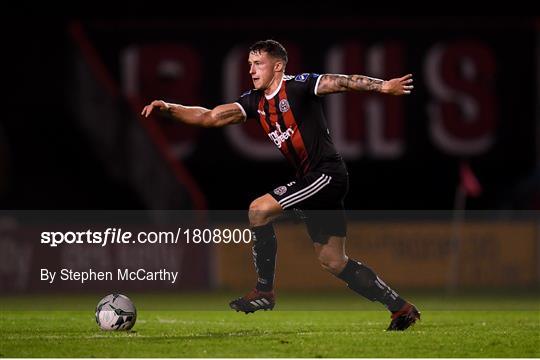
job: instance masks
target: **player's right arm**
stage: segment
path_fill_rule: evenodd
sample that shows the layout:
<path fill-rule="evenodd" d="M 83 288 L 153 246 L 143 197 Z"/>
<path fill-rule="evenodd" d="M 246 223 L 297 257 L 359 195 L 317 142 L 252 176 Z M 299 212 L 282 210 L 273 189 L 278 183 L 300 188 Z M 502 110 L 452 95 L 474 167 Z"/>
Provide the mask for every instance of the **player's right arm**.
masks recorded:
<path fill-rule="evenodd" d="M 147 117 L 153 113 L 157 113 L 187 124 L 204 127 L 221 127 L 232 124 L 240 123 L 246 121 L 246 115 L 242 107 L 235 103 L 224 104 L 217 106 L 211 110 L 203 107 L 191 106 L 185 106 L 166 102 L 162 100 L 155 100 L 143 108 L 141 115 Z"/>

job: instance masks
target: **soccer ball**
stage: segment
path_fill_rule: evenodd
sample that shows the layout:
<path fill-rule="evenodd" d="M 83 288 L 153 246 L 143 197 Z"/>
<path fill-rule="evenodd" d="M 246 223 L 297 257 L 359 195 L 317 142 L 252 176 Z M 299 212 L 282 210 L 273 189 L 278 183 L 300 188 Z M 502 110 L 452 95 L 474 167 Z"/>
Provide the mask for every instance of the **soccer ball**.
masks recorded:
<path fill-rule="evenodd" d="M 110 294 L 100 300 L 96 308 L 95 317 L 98 326 L 103 330 L 130 330 L 135 324 L 137 315 L 135 307 L 133 303 L 127 296 L 120 294 Z"/>

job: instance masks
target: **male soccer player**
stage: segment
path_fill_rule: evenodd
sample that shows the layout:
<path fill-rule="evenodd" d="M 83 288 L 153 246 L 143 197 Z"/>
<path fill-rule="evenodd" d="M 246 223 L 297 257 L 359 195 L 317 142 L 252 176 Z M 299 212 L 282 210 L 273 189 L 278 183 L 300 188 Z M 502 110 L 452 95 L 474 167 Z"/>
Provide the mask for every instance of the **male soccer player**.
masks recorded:
<path fill-rule="evenodd" d="M 295 76 L 284 75 L 288 59 L 286 49 L 274 39 L 254 43 L 249 50 L 248 65 L 254 88 L 240 96 L 237 102 L 217 106 L 212 109 L 179 105 L 156 100 L 143 108 L 142 115 L 147 117 L 155 111 L 188 124 L 206 127 L 218 127 L 245 122 L 248 118 L 257 120 L 270 139 L 296 169 L 296 178 L 290 180 L 272 191 L 252 201 L 249 208 L 249 219 L 253 234 L 253 257 L 258 278 L 255 288 L 246 295 L 231 302 L 230 307 L 238 311 L 249 313 L 259 310 L 273 309 L 275 303 L 273 288 L 277 244 L 272 222 L 287 209 L 298 209 L 306 211 L 305 221 L 317 255 L 322 267 L 346 283 L 349 288 L 372 301 L 377 301 L 385 305 L 391 313 L 391 322 L 387 330 L 405 330 L 420 318 L 420 313 L 416 307 L 402 298 L 379 278 L 371 268 L 362 263 L 348 258 L 345 252 L 346 226 L 343 201 L 348 189 L 348 175 L 344 162 L 334 147 L 324 116 L 320 97 L 329 94 L 352 91 L 372 91 L 393 95 L 409 94 L 413 88 L 411 74 L 385 81 L 361 75 L 347 75 L 306 73 Z M 326 210 L 323 217 L 316 210 Z"/>

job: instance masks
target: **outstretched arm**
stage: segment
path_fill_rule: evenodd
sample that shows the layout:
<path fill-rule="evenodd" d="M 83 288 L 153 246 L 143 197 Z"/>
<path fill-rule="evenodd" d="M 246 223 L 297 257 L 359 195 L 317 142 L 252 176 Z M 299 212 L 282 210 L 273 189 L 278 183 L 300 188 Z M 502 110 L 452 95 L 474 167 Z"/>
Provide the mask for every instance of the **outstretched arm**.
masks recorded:
<path fill-rule="evenodd" d="M 387 81 L 362 75 L 350 75 L 328 74 L 324 74 L 319 81 L 317 89 L 317 95 L 323 95 L 351 91 L 372 91 L 394 95 L 402 95 L 409 94 L 413 88 L 412 81 L 413 83 L 412 74 L 406 75 L 400 78 L 395 78 Z"/>
<path fill-rule="evenodd" d="M 206 127 L 220 127 L 245 121 L 245 114 L 240 106 L 234 103 L 220 105 L 211 110 L 201 107 L 197 107 L 185 106 L 177 104 L 168 103 L 161 100 L 155 100 L 143 108 L 141 115 L 147 117 L 153 113 L 157 113 L 190 125 Z"/>

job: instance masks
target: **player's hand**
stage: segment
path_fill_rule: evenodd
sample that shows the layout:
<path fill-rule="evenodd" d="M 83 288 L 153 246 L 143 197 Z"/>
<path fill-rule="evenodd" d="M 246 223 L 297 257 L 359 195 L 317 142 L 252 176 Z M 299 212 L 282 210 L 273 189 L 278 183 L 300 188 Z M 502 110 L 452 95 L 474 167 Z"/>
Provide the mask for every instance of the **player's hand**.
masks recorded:
<path fill-rule="evenodd" d="M 382 86 L 382 92 L 386 94 L 395 95 L 405 95 L 410 94 L 413 88 L 412 81 L 413 83 L 412 74 L 408 74 L 400 78 L 395 78 L 384 82 Z"/>
<path fill-rule="evenodd" d="M 142 111 L 140 115 L 147 117 L 152 114 L 156 110 L 162 113 L 167 113 L 169 109 L 169 105 L 164 101 L 160 100 L 155 100 L 150 103 L 150 104 L 145 106 Z"/>

